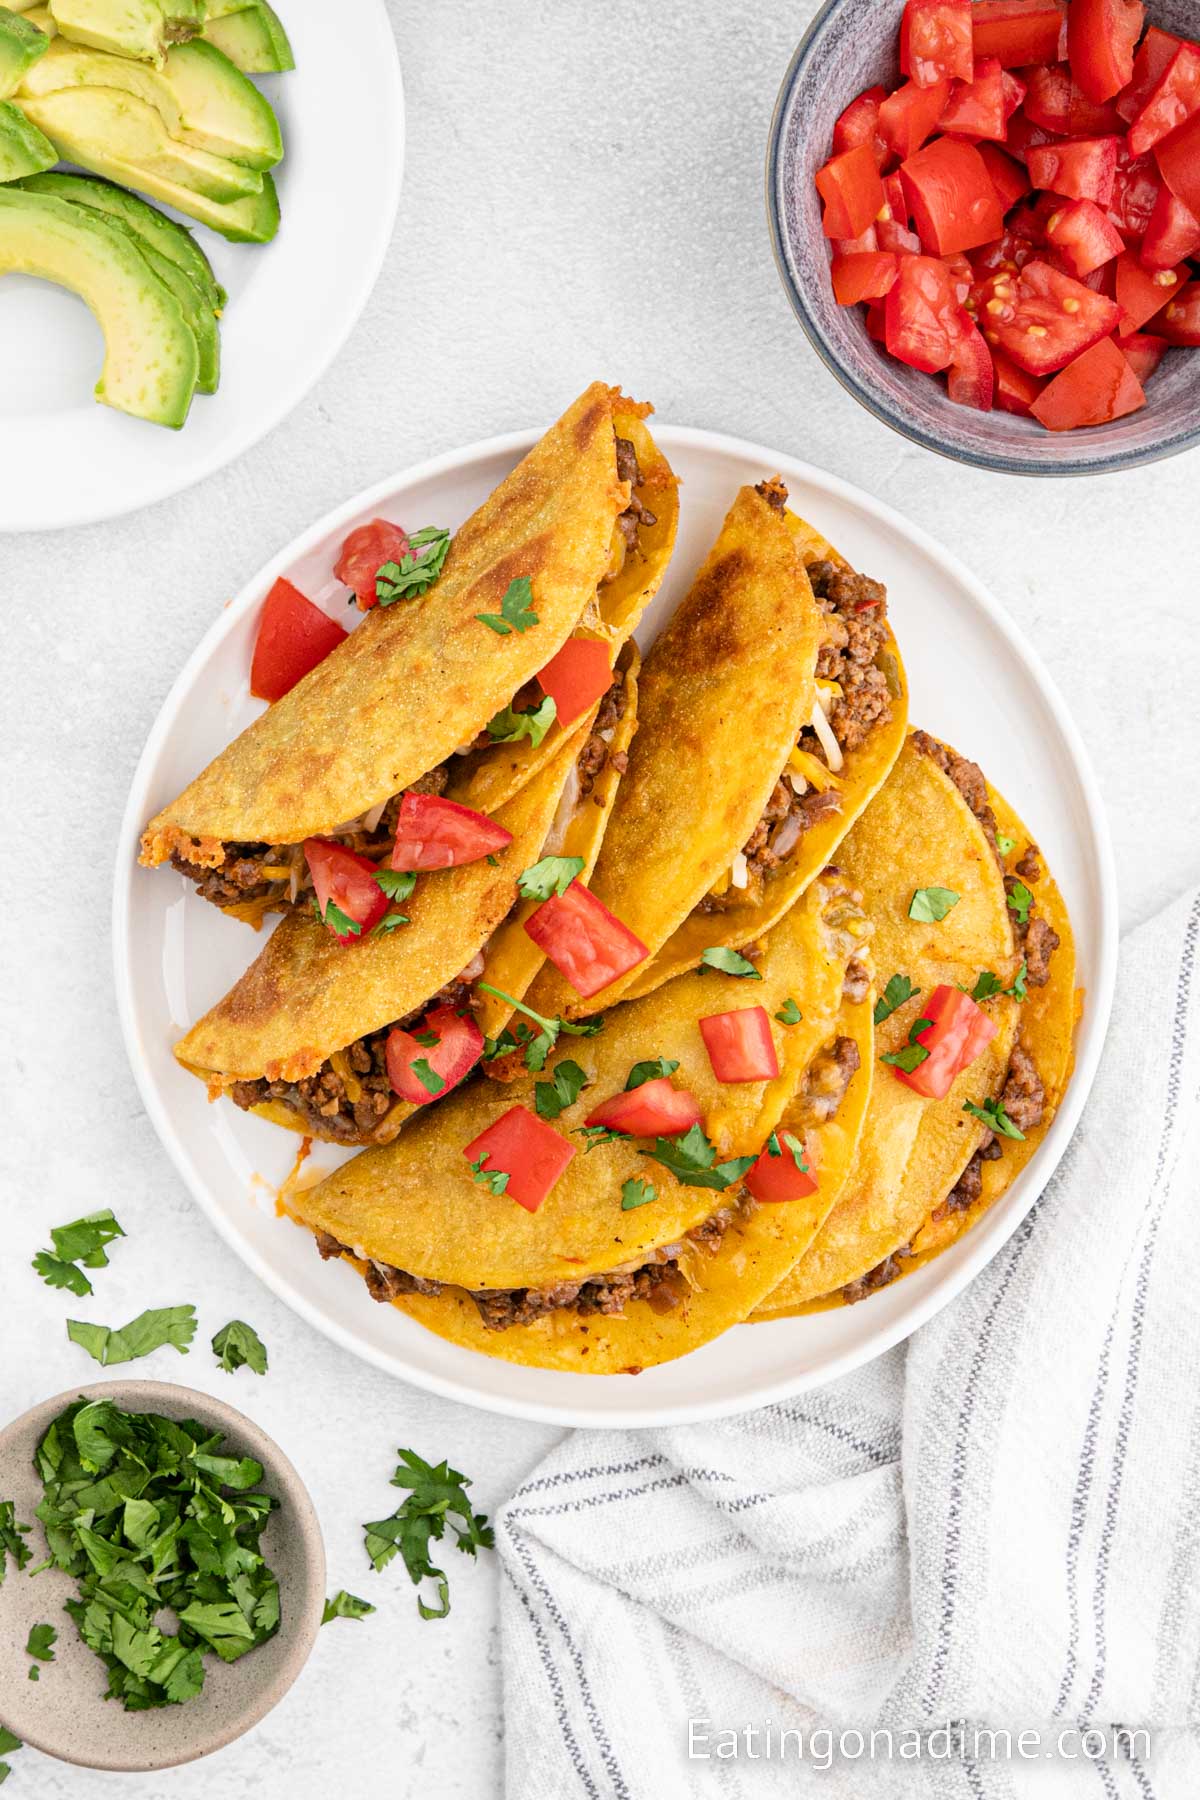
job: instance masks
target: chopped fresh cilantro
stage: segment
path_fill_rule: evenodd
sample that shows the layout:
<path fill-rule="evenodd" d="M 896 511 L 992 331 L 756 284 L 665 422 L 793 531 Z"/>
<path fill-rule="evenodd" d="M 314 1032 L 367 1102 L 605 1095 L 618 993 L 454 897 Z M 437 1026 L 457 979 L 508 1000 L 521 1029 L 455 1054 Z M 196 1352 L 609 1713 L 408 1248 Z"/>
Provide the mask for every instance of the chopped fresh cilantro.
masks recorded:
<path fill-rule="evenodd" d="M 410 1066 L 412 1072 L 431 1096 L 435 1097 L 445 1090 L 446 1084 L 444 1077 L 435 1070 L 425 1057 L 414 1059 Z"/>
<path fill-rule="evenodd" d="M 1008 995 L 1019 1001 L 1024 1001 L 1027 997 L 1027 987 L 1026 983 L 1027 969 L 1027 962 L 1023 960 L 1019 970 L 1010 988 L 1005 990 Z"/>
<path fill-rule="evenodd" d="M 402 902 L 410 897 L 416 885 L 417 875 L 413 872 L 389 869 L 382 869 L 375 872 L 373 879 L 386 895 L 393 901 Z"/>
<path fill-rule="evenodd" d="M 189 1303 L 168 1308 L 147 1310 L 121 1328 L 113 1328 L 85 1321 L 67 1320 L 68 1339 L 84 1348 L 102 1367 L 137 1359 L 169 1345 L 186 1354 L 196 1331 L 195 1307 Z"/>
<path fill-rule="evenodd" d="M 756 1160 L 754 1156 L 747 1156 L 716 1164 L 716 1151 L 698 1123 L 679 1137 L 671 1138 L 657 1137 L 654 1149 L 642 1152 L 669 1170 L 681 1185 L 723 1190 L 740 1180 Z"/>
<path fill-rule="evenodd" d="M 907 1073 L 911 1073 L 929 1057 L 930 1051 L 918 1041 L 920 1034 L 929 1028 L 933 1022 L 928 1018 L 922 1017 L 914 1021 L 910 1027 L 907 1045 L 895 1052 L 883 1056 L 881 1060 L 885 1063 L 898 1068 Z"/>
<path fill-rule="evenodd" d="M 534 1090 L 535 1108 L 538 1115 L 547 1120 L 555 1120 L 578 1099 L 580 1093 L 587 1084 L 587 1076 L 581 1066 L 572 1060 L 567 1059 L 555 1065 L 549 1082 L 536 1082 Z"/>
<path fill-rule="evenodd" d="M 376 1611 L 376 1606 L 342 1589 L 326 1600 L 321 1621 L 322 1626 L 336 1619 L 360 1620 Z"/>
<path fill-rule="evenodd" d="M 58 1637 L 58 1629 L 47 1623 L 37 1623 L 30 1628 L 24 1652 L 29 1656 L 43 1662 L 52 1662 L 56 1660 L 53 1647 Z"/>
<path fill-rule="evenodd" d="M 499 867 L 499 858 L 493 853 L 489 853 L 485 859 L 488 865 L 494 867 Z"/>
<path fill-rule="evenodd" d="M 385 608 L 397 601 L 419 596 L 429 588 L 441 573 L 450 545 L 450 532 L 444 528 L 426 527 L 409 537 L 410 549 L 401 558 L 399 563 L 387 560 L 377 571 L 375 581 L 376 600 Z"/>
<path fill-rule="evenodd" d="M 605 1143 L 628 1140 L 630 1134 L 606 1125 L 575 1127 L 574 1132 L 589 1141 L 585 1145 L 585 1154 Z"/>
<path fill-rule="evenodd" d="M 584 858 L 549 856 L 542 859 L 523 872 L 518 878 L 518 890 L 523 897 L 543 901 L 554 895 L 562 895 L 584 868 Z"/>
<path fill-rule="evenodd" d="M 809 1166 L 806 1160 L 806 1149 L 804 1143 L 790 1132 L 784 1130 L 781 1134 L 783 1145 L 787 1148 L 798 1171 L 805 1173 L 809 1173 Z"/>
<path fill-rule="evenodd" d="M 371 937 L 390 935 L 397 928 L 410 922 L 409 916 L 399 912 L 389 912 L 372 928 Z"/>
<path fill-rule="evenodd" d="M 998 976 L 992 970 L 982 970 L 973 989 L 969 990 L 959 983 L 960 991 L 968 992 L 971 999 L 978 1003 L 1006 991 Z"/>
<path fill-rule="evenodd" d="M 996 837 L 997 848 L 1002 856 L 1007 855 L 1015 846 L 1016 840 L 1003 834 L 997 832 Z"/>
<path fill-rule="evenodd" d="M 631 1178 L 622 1183 L 621 1196 L 621 1210 L 632 1210 L 657 1200 L 657 1191 L 651 1183 L 643 1179 Z"/>
<path fill-rule="evenodd" d="M 737 951 L 721 947 L 711 947 L 703 951 L 701 961 L 704 965 L 736 977 L 757 980 L 763 980 L 762 975 L 752 961 Z"/>
<path fill-rule="evenodd" d="M 478 614 L 474 617 L 499 635 L 522 634 L 539 622 L 538 615 L 532 611 L 531 579 L 524 575 L 511 581 L 501 602 L 501 614 Z"/>
<path fill-rule="evenodd" d="M 92 1269 L 107 1266 L 106 1246 L 124 1233 L 111 1210 L 103 1209 L 64 1226 L 50 1229 L 54 1251 L 38 1251 L 31 1265 L 49 1286 L 68 1289 L 81 1298 L 93 1293 L 92 1285 L 78 1263 Z"/>
<path fill-rule="evenodd" d="M 361 935 L 362 924 L 353 920 L 330 899 L 323 912 L 315 895 L 311 901 L 313 912 L 319 921 L 340 937 L 348 936 L 357 937 Z"/>
<path fill-rule="evenodd" d="M 959 901 L 960 896 L 952 890 L 940 887 L 915 889 L 909 906 L 908 917 L 917 922 L 929 923 L 942 921 Z"/>
<path fill-rule="evenodd" d="M 481 980 L 477 985 L 479 989 L 500 999 L 536 1023 L 541 1028 L 537 1035 L 518 1025 L 519 1036 L 509 1029 L 498 1038 L 485 1040 L 484 1058 L 490 1061 L 514 1049 L 524 1048 L 526 1066 L 535 1073 L 542 1070 L 561 1033 L 576 1036 L 593 1036 L 603 1028 L 603 1018 L 598 1018 L 576 1022 L 546 1017 L 509 995 Z"/>
<path fill-rule="evenodd" d="M 1018 923 L 1023 926 L 1028 923 L 1030 911 L 1034 903 L 1034 896 L 1028 887 L 1021 881 L 1015 881 L 1008 895 L 1007 904 L 1016 916 Z"/>
<path fill-rule="evenodd" d="M 4 1580 L 7 1556 L 12 1556 L 19 1572 L 30 1561 L 31 1551 L 22 1539 L 31 1532 L 31 1526 L 15 1521 L 15 1501 L 0 1501 L 0 1585 Z"/>
<path fill-rule="evenodd" d="M 540 745 L 556 718 L 556 703 L 553 697 L 547 695 L 535 708 L 518 710 L 511 706 L 504 708 L 488 722 L 487 732 L 494 743 L 516 742 L 527 736 L 534 748 Z"/>
<path fill-rule="evenodd" d="M 1013 1122 L 1004 1108 L 1002 1100 L 993 1097 L 984 1101 L 982 1107 L 968 1101 L 963 1102 L 963 1110 L 974 1116 L 990 1128 L 993 1132 L 1013 1140 L 1024 1141 L 1025 1135 Z"/>
<path fill-rule="evenodd" d="M 883 993 L 876 1001 L 873 1013 L 874 1025 L 879 1026 L 901 1006 L 920 992 L 906 975 L 896 973 L 888 980 Z"/>
<path fill-rule="evenodd" d="M 429 1579 L 436 1584 L 436 1604 L 429 1604 L 418 1595 L 418 1610 L 423 1619 L 445 1618 L 450 1609 L 447 1575 L 431 1561 L 432 1542 L 442 1540 L 448 1525 L 458 1549 L 474 1558 L 477 1548 L 491 1548 L 495 1537 L 484 1515 L 474 1513 L 465 1491 L 472 1483 L 445 1462 L 433 1467 L 411 1450 L 399 1450 L 400 1463 L 392 1479 L 392 1485 L 410 1490 L 406 1499 L 390 1517 L 364 1525 L 366 1551 L 376 1571 L 382 1570 L 399 1552 L 415 1587 Z"/>
<path fill-rule="evenodd" d="M 414 1042 L 424 1047 L 436 1047 L 441 1041 L 440 1035 L 431 1029 L 412 1034 Z"/>
<path fill-rule="evenodd" d="M 489 1170 L 485 1168 L 490 1152 L 485 1152 L 477 1159 L 469 1162 L 475 1182 L 485 1186 L 495 1195 L 500 1195 L 505 1192 L 511 1177 L 510 1172 L 495 1169 Z"/>
<path fill-rule="evenodd" d="M 233 1372 L 246 1365 L 256 1374 L 262 1376 L 267 1373 L 268 1357 L 266 1348 L 253 1328 L 243 1321 L 235 1319 L 223 1326 L 212 1339 L 211 1346 L 221 1368 L 227 1372 Z"/>
<path fill-rule="evenodd" d="M 678 1061 L 659 1057 L 655 1059 L 639 1062 L 632 1066 L 625 1085 L 625 1091 L 631 1091 L 651 1080 L 669 1077 L 679 1069 Z"/>
<path fill-rule="evenodd" d="M 774 1015 L 775 1019 L 782 1024 L 788 1026 L 796 1024 L 802 1021 L 802 1013 L 794 998 L 789 996 L 778 1011 Z"/>

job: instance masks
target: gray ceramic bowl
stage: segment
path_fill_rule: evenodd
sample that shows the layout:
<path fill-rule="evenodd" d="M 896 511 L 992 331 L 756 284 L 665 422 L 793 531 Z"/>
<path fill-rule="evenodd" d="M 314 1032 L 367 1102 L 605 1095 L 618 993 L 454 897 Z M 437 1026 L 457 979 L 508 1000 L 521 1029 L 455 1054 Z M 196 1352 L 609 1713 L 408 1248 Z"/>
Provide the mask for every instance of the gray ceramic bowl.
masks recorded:
<path fill-rule="evenodd" d="M 791 61 L 775 108 L 767 160 L 767 208 L 777 263 L 792 304 L 814 347 L 837 378 L 875 416 L 904 435 L 943 455 L 985 468 L 1032 475 L 1082 475 L 1126 468 L 1178 453 L 1200 441 L 1200 353 L 1171 350 L 1148 386 L 1147 407 L 1123 420 L 1063 434 L 1050 434 L 1034 421 L 998 411 L 982 413 L 951 403 L 940 381 L 893 360 L 867 336 L 863 307 L 839 308 L 832 295 L 828 255 L 813 176 L 831 152 L 832 130 L 838 114 L 858 93 L 880 81 L 894 87 L 898 80 L 897 37 L 904 0 L 826 0 Z M 1148 0 L 1148 21 L 1184 35 L 1197 35 L 1196 0 Z"/>
<path fill-rule="evenodd" d="M 29 1745 L 68 1762 L 111 1771 L 151 1772 L 189 1761 L 219 1749 L 260 1721 L 289 1689 L 308 1657 L 320 1625 L 325 1595 L 325 1558 L 319 1526 L 309 1496 L 293 1466 L 268 1436 L 233 1407 L 178 1385 L 128 1380 L 73 1389 L 43 1402 L 0 1432 L 0 1497 L 16 1501 L 16 1518 L 34 1526 L 29 1541 L 36 1562 L 42 1559 L 45 1541 L 33 1514 L 42 1488 L 32 1463 L 35 1447 L 52 1420 L 76 1398 L 109 1398 L 127 1410 L 157 1412 L 176 1420 L 191 1417 L 222 1431 L 234 1454 L 251 1456 L 265 1467 L 263 1487 L 281 1502 L 262 1537 L 264 1552 L 280 1582 L 281 1626 L 275 1637 L 230 1666 L 207 1656 L 205 1687 L 200 1695 L 184 1704 L 143 1712 L 126 1712 L 120 1704 L 102 1699 L 107 1679 L 102 1663 L 82 1642 L 61 1603 L 76 1592 L 72 1579 L 50 1568 L 33 1579 L 16 1571 L 10 1558 L 0 1600 L 0 1721 Z M 30 1627 L 41 1620 L 56 1625 L 55 1662 L 43 1664 L 38 1682 L 27 1681 L 29 1659 L 24 1649 Z"/>

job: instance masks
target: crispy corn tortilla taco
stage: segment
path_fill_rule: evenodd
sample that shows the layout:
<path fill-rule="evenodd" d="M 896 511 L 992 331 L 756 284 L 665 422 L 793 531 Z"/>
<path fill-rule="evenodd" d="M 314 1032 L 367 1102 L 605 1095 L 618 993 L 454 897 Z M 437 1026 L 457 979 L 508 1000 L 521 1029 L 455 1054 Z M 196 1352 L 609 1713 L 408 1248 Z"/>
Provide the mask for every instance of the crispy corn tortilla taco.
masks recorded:
<path fill-rule="evenodd" d="M 883 790 L 838 856 L 864 893 L 866 909 L 875 926 L 876 966 L 880 985 L 902 973 L 920 990 L 877 1026 L 877 1057 L 904 1045 L 923 1002 L 939 983 L 952 981 L 978 993 L 985 970 L 996 977 L 997 991 L 979 1002 L 994 1018 L 997 1034 L 941 1100 L 921 1100 L 880 1065 L 857 1164 L 840 1202 L 807 1253 L 756 1315 L 766 1317 L 859 1300 L 957 1239 L 1005 1189 L 1042 1139 L 1070 1077 L 1077 1012 L 1073 934 L 1062 897 L 1020 819 L 971 763 L 923 732 L 914 733 Z M 907 917 L 906 892 L 929 880 L 965 895 L 973 882 L 984 933 L 963 939 L 963 900 L 940 923 L 915 927 Z"/>
<path fill-rule="evenodd" d="M 706 949 L 741 949 L 771 927 L 796 901 L 883 781 L 903 742 L 907 704 L 904 676 L 879 584 L 859 576 L 808 526 L 785 510 L 786 490 L 776 481 L 741 489 L 692 588 L 645 658 L 637 740 L 590 888 L 650 952 L 650 957 L 586 1002 L 548 968 L 538 980 L 537 1002 L 544 1010 L 579 1016 L 649 992 L 669 978 L 699 964 Z"/>
<path fill-rule="evenodd" d="M 868 951 L 860 904 L 850 885 L 837 875 L 819 879 L 765 941 L 759 983 L 744 982 L 711 970 L 688 972 L 646 999 L 618 1008 L 593 1035 L 562 1036 L 543 1070 L 511 1083 L 476 1082 L 411 1124 L 395 1143 L 356 1158 L 315 1187 L 289 1192 L 286 1210 L 315 1233 L 323 1257 L 346 1257 L 360 1267 L 373 1297 L 401 1304 L 437 1333 L 521 1362 L 600 1373 L 645 1365 L 685 1352 L 736 1322 L 775 1284 L 835 1198 L 853 1156 L 871 1075 Z M 695 1096 L 712 1156 L 703 1186 L 687 1179 L 687 1169 L 655 1159 L 646 1140 L 576 1136 L 593 1109 L 662 1057 L 677 1088 Z M 463 1151 L 516 1104 L 546 1118 L 575 1153 L 535 1213 L 479 1178 Z M 700 1018 L 749 1003 L 798 1021 L 772 1024 L 780 1073 L 770 1081 L 717 1082 L 699 1026 Z M 818 1173 L 818 1197 L 757 1207 L 741 1186 L 748 1165 L 786 1120 Z M 646 1181 L 654 1193 L 645 1203 L 622 1205 Z"/>
<path fill-rule="evenodd" d="M 258 925 L 264 914 L 308 903 L 303 840 L 336 835 L 353 850 L 368 853 L 386 843 L 401 793 L 416 786 L 490 813 L 512 798 L 577 727 L 554 722 L 535 679 L 574 633 L 603 641 L 611 662 L 661 580 L 673 545 L 677 513 L 674 478 L 642 422 L 648 408 L 594 382 L 457 532 L 437 581 L 419 598 L 374 607 L 351 635 L 234 741 L 145 829 L 140 859 L 150 867 L 169 860 L 221 908 Z M 499 618 L 511 582 L 528 577 L 536 624 L 499 633 L 479 617 Z M 509 715 L 539 711 L 540 725 L 527 727 Z"/>

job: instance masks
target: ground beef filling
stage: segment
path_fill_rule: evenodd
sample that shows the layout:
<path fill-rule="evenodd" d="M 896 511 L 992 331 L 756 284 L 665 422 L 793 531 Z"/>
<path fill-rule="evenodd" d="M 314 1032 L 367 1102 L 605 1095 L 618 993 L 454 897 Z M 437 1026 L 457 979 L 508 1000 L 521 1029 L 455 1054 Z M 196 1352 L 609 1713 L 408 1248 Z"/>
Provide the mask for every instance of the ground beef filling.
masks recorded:
<path fill-rule="evenodd" d="M 638 548 L 638 532 L 643 527 L 649 528 L 657 523 L 657 517 L 637 496 L 636 489 L 643 483 L 635 446 L 632 441 L 617 436 L 615 441 L 617 475 L 619 480 L 629 482 L 633 490 L 628 508 L 618 516 L 617 524 L 625 543 L 627 556 Z M 619 569 L 610 573 L 600 585 L 606 585 L 620 573 Z"/>
<path fill-rule="evenodd" d="M 645 1300 L 657 1311 L 668 1311 L 682 1300 L 690 1287 L 680 1262 L 689 1247 L 716 1255 L 730 1226 L 754 1213 L 756 1202 L 744 1192 L 732 1197 L 676 1243 L 654 1251 L 642 1266 L 557 1283 L 549 1288 L 470 1291 L 484 1325 L 493 1331 L 530 1323 L 558 1309 L 570 1310 L 582 1317 L 621 1314 L 631 1300 Z M 857 1045 L 850 1038 L 839 1038 L 815 1058 L 787 1118 L 800 1129 L 826 1123 L 835 1116 L 860 1061 Z M 367 1285 L 373 1299 L 387 1301 L 404 1294 L 441 1294 L 444 1285 L 380 1262 L 368 1261 Z M 357 1253 L 326 1232 L 314 1233 L 322 1260 Z"/>
<path fill-rule="evenodd" d="M 577 769 L 579 777 L 579 800 L 584 801 L 591 796 L 597 779 L 609 762 L 623 775 L 628 765 L 628 756 L 624 751 L 612 751 L 610 741 L 616 726 L 623 717 L 627 702 L 624 670 L 619 668 L 614 673 L 612 683 L 601 701 L 592 729 L 577 759 Z"/>

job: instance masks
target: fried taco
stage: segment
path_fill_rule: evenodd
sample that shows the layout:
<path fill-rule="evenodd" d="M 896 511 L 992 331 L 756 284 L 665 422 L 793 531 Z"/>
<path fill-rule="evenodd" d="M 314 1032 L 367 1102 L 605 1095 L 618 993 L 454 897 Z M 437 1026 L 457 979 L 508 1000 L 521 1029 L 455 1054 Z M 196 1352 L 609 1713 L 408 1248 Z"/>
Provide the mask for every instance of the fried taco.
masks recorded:
<path fill-rule="evenodd" d="M 843 876 L 823 875 L 765 939 L 758 978 L 753 984 L 710 969 L 691 971 L 607 1017 L 552 1027 L 526 1048 L 531 1067 L 516 1083 L 477 1082 L 415 1120 L 394 1143 L 351 1160 L 319 1184 L 287 1193 L 288 1213 L 314 1233 L 322 1258 L 346 1258 L 361 1272 L 373 1299 L 394 1303 L 442 1337 L 520 1363 L 594 1374 L 632 1371 L 686 1353 L 741 1320 L 778 1282 L 836 1199 L 853 1158 L 872 1075 L 869 948 L 860 899 Z"/>
<path fill-rule="evenodd" d="M 649 408 L 595 382 L 454 535 L 437 578 L 414 598 L 404 598 L 405 583 L 418 578 L 436 543 L 394 569 L 395 604 L 383 598 L 352 633 L 224 750 L 144 831 L 140 861 L 152 867 L 169 861 L 219 908 L 259 925 L 265 913 L 308 907 L 313 885 L 304 840 L 332 836 L 359 855 L 385 848 L 406 790 L 434 794 L 490 815 L 515 796 L 581 724 L 591 723 L 608 687 L 617 652 L 661 581 L 673 546 L 677 519 L 676 480 L 643 423 Z"/>
<path fill-rule="evenodd" d="M 839 851 L 839 863 L 865 895 L 881 987 L 876 1006 L 876 1078 L 857 1163 L 837 1206 L 807 1252 L 755 1314 L 763 1318 L 860 1300 L 959 1237 L 1008 1185 L 1042 1138 L 1070 1077 L 1076 1008 L 1073 935 L 1062 898 L 1022 823 L 972 763 L 924 732 L 913 732 L 887 784 Z"/>
<path fill-rule="evenodd" d="M 536 987 L 537 1003 L 547 1011 L 581 1017 L 620 998 L 637 998 L 700 962 L 707 951 L 741 952 L 792 907 L 882 783 L 904 740 L 907 689 L 881 585 L 854 572 L 827 542 L 786 509 L 786 491 L 778 480 L 741 489 L 692 588 L 646 656 L 642 679 L 638 735 L 591 886 L 596 899 L 631 935 L 633 964 L 599 990 L 585 996 L 550 949 L 560 973 L 545 970 Z"/>

